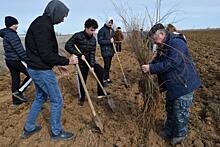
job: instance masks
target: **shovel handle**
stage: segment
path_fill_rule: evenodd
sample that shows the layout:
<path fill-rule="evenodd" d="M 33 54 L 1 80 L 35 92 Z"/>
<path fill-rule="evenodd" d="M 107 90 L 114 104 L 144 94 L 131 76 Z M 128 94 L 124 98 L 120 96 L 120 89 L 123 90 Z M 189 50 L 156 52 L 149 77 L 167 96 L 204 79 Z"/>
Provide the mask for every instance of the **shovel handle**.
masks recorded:
<path fill-rule="evenodd" d="M 113 47 L 114 50 L 119 64 L 123 75 L 124 80 L 126 85 L 128 85 L 128 84 L 124 71 L 121 63 L 117 52 L 116 49 L 115 45 L 116 44 L 112 43 Z"/>
<path fill-rule="evenodd" d="M 92 113 L 94 117 L 97 115 L 96 113 L 93 105 L 89 94 L 84 80 L 80 69 L 78 64 L 76 64 L 76 66 L 80 79 L 85 92 L 87 98 L 89 103 L 89 105 L 91 109 Z"/>
<path fill-rule="evenodd" d="M 92 69 L 92 68 L 86 59 L 84 60 L 86 61 L 84 61 L 92 73 L 94 77 L 98 83 L 102 90 L 105 95 L 107 96 L 107 92 L 106 91 L 102 85 L 100 81 L 95 73 Z M 81 52 L 77 46 L 75 44 L 74 46 L 77 50 L 80 54 Z"/>

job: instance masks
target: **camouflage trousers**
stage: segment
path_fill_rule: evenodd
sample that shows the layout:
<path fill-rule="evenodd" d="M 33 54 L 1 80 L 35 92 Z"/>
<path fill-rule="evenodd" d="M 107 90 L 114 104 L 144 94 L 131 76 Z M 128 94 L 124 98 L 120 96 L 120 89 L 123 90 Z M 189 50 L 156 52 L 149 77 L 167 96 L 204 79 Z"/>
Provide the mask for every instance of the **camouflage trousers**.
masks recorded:
<path fill-rule="evenodd" d="M 166 108 L 167 118 L 165 124 L 165 130 L 167 135 L 174 137 L 179 137 L 186 136 L 188 129 L 189 113 L 189 109 L 192 104 L 193 94 L 193 92 L 189 93 L 176 99 L 170 100 L 168 99 L 170 98 L 166 98 Z"/>

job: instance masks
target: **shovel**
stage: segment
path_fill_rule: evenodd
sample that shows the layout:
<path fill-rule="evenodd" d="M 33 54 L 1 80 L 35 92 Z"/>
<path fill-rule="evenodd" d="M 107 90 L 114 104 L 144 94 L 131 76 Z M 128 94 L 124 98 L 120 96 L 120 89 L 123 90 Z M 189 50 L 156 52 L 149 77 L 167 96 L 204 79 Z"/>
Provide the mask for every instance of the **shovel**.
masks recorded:
<path fill-rule="evenodd" d="M 122 67 L 122 65 L 119 58 L 118 54 L 116 50 L 115 44 L 113 43 L 112 42 L 114 50 L 119 64 L 122 72 L 125 85 L 126 88 L 130 87 L 129 86 L 128 82 L 125 75 L 124 71 Z"/>
<path fill-rule="evenodd" d="M 85 92 L 87 98 L 89 103 L 89 105 L 91 109 L 93 117 L 93 121 L 94 121 L 96 125 L 99 129 L 101 132 L 102 134 L 103 130 L 103 125 L 95 110 L 90 97 L 86 86 L 85 83 L 85 82 L 82 75 L 81 71 L 78 64 L 76 64 L 76 66 L 79 76 Z"/>
<path fill-rule="evenodd" d="M 106 96 L 108 100 L 108 104 L 110 108 L 112 111 L 113 112 L 115 112 L 116 107 L 112 98 L 109 97 L 111 96 L 109 96 L 104 88 L 98 78 L 94 71 L 92 69 L 87 60 L 84 60 L 84 61 L 92 73 L 94 77 L 98 83 L 102 90 L 105 96 Z M 81 52 L 77 46 L 75 44 L 74 46 L 77 50 L 80 54 Z"/>

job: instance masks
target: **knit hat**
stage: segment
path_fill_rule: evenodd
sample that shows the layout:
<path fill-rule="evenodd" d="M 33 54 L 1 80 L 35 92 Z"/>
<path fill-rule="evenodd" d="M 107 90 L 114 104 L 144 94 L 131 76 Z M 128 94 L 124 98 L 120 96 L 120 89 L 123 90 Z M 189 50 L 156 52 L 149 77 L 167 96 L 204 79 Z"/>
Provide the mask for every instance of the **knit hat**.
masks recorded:
<path fill-rule="evenodd" d="M 106 20 L 106 25 L 108 25 L 110 21 L 111 21 L 113 25 L 113 18 L 112 17 L 108 17 Z"/>
<path fill-rule="evenodd" d="M 161 29 L 165 29 L 166 28 L 162 25 L 164 24 L 159 23 L 157 24 L 156 24 L 151 28 L 149 32 L 149 36 L 151 36 L 156 33 L 156 31 Z"/>
<path fill-rule="evenodd" d="M 8 28 L 15 24 L 19 24 L 17 19 L 11 16 L 6 16 L 5 19 L 5 24 L 7 28 Z"/>

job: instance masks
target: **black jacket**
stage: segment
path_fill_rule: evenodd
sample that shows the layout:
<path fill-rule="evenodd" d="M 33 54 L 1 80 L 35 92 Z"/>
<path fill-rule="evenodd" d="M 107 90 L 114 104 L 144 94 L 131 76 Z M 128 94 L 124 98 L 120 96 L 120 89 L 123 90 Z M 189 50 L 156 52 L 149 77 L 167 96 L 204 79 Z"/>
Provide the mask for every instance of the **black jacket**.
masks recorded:
<path fill-rule="evenodd" d="M 29 59 L 28 63 L 28 67 L 32 68 L 33 69 L 51 69 L 56 65 L 68 65 L 70 61 L 66 58 L 58 55 L 58 46 L 52 21 L 51 20 L 49 16 L 43 15 L 44 16 L 40 16 L 33 21 L 28 30 L 27 33 L 25 40 L 25 44 L 27 53 Z"/>
<path fill-rule="evenodd" d="M 74 46 L 75 45 L 79 48 L 81 52 L 86 58 L 90 65 L 93 67 L 95 63 L 95 59 L 96 43 L 96 38 L 94 36 L 90 36 L 84 31 L 82 31 L 75 34 L 69 39 L 65 45 L 65 49 L 71 54 L 75 54 L 75 55 L 79 56 L 79 63 L 81 67 L 84 66 L 86 66 L 84 62 L 80 59 L 81 55 Z"/>
<path fill-rule="evenodd" d="M 4 52 L 5 56 L 5 59 L 8 60 L 18 60 L 27 61 L 27 57 L 26 52 L 24 49 L 20 39 L 18 35 L 17 36 L 17 32 L 9 28 L 5 28 L 5 29 L 0 30 L 0 37 L 4 38 L 3 39 L 3 45 L 5 53 Z"/>
<path fill-rule="evenodd" d="M 103 57 L 104 57 L 114 56 L 114 52 L 115 54 L 113 47 L 112 43 L 111 43 L 110 39 L 114 37 L 114 31 L 113 29 L 108 27 L 108 26 L 105 25 L 99 30 L 98 35 L 98 42 L 100 46 L 101 49 L 101 53 Z"/>

